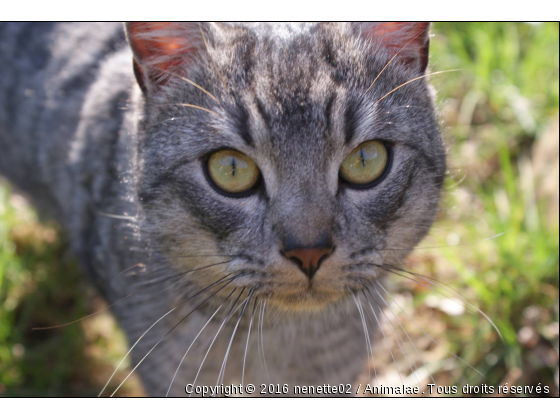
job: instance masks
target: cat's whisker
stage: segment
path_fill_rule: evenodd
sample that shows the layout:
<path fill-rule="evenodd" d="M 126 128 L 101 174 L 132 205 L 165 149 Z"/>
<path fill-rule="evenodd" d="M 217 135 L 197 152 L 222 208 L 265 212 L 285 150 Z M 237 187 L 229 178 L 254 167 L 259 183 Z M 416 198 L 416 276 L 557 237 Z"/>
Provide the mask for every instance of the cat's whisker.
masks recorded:
<path fill-rule="evenodd" d="M 124 270 L 119 273 L 119 276 L 130 271 L 131 270 L 137 267 L 143 267 L 146 265 L 143 263 L 138 263 Z"/>
<path fill-rule="evenodd" d="M 188 119 L 192 117 L 184 116 L 186 117 L 174 117 L 168 118 L 164 120 L 158 121 L 151 124 L 150 125 L 149 127 L 152 128 L 157 126 L 163 124 L 170 122 L 175 122 L 181 120 L 190 120 Z"/>
<path fill-rule="evenodd" d="M 449 350 L 443 346 L 436 340 L 422 329 L 404 310 L 392 296 L 388 292 L 384 287 L 384 286 L 378 283 L 379 286 L 408 319 L 411 322 L 431 341 L 443 349 L 447 353 L 453 357 L 460 361 L 484 378 L 487 377 L 463 359 Z"/>
<path fill-rule="evenodd" d="M 471 302 L 456 289 L 451 286 L 444 283 L 434 278 L 407 270 L 390 264 L 385 263 L 384 266 L 389 268 L 397 272 L 401 273 L 405 273 L 423 281 L 431 285 L 435 288 L 442 289 L 451 294 L 473 306 L 475 305 Z"/>
<path fill-rule="evenodd" d="M 436 382 L 424 361 L 416 346 L 404 327 L 390 306 L 383 297 L 379 291 L 377 284 L 373 284 L 376 292 L 382 300 L 387 308 L 392 314 L 394 319 L 396 320 L 406 336 L 413 347 L 417 355 L 418 356 L 431 379 L 433 384 L 436 384 Z M 368 287 L 368 292 L 371 296 L 371 292 Z M 404 340 L 403 343 L 404 346 Z M 416 368 L 416 363 L 415 366 Z"/>
<path fill-rule="evenodd" d="M 391 63 L 404 49 L 421 35 L 427 31 L 429 27 L 426 27 L 426 28 L 422 30 L 408 41 L 402 48 L 400 48 L 386 64 L 379 73 L 373 81 L 366 91 L 366 94 L 371 89 L 379 78 Z"/>
<path fill-rule="evenodd" d="M 366 351 L 368 355 L 368 379 L 371 384 L 371 369 L 369 361 L 369 357 L 371 356 L 371 360 L 373 365 L 375 378 L 376 380 L 376 384 L 379 385 L 379 382 L 377 374 L 371 342 L 363 309 L 361 305 L 361 301 L 358 298 L 354 292 L 353 297 L 361 319 L 366 345 Z"/>
<path fill-rule="evenodd" d="M 225 370 L 227 363 L 228 358 L 232 343 L 234 338 L 240 322 L 245 312 L 247 306 L 251 299 L 253 294 L 253 290 L 250 291 L 245 301 L 245 303 L 241 311 L 234 328 L 232 332 L 231 337 L 226 350 L 221 368 L 218 377 L 216 384 L 217 389 L 218 384 L 223 381 L 225 374 Z"/>
<path fill-rule="evenodd" d="M 389 248 L 375 249 L 378 251 L 407 251 L 429 249 L 448 248 L 453 247 L 472 246 L 484 241 L 491 240 L 495 239 L 503 235 L 509 231 L 504 231 L 486 238 L 481 239 L 473 242 L 469 242 L 454 244 L 439 245 L 419 247 L 403 248 Z"/>
<path fill-rule="evenodd" d="M 220 101 L 212 94 L 207 90 L 202 87 L 193 81 L 183 76 L 167 70 L 162 70 L 163 73 L 166 73 L 173 77 L 176 77 L 190 84 L 194 87 L 198 89 L 207 95 L 213 100 L 220 105 Z"/>
<path fill-rule="evenodd" d="M 162 280 L 150 280 L 145 282 L 140 285 L 142 286 L 147 285 L 147 286 L 138 290 L 133 293 L 143 290 L 155 284 L 158 284 L 164 281 L 179 277 L 183 277 L 191 273 L 221 265 L 230 263 L 233 260 L 229 260 L 210 264 L 202 267 L 198 267 L 194 269 L 183 272 L 166 278 Z"/>
<path fill-rule="evenodd" d="M 105 217 L 116 219 L 124 220 L 135 221 L 137 220 L 137 216 L 133 216 L 119 215 L 106 213 L 99 211 L 97 211 L 98 214 Z"/>
<path fill-rule="evenodd" d="M 204 111 L 214 115 L 219 116 L 220 115 L 216 112 L 204 107 L 197 105 L 185 103 L 172 103 L 168 104 L 159 104 L 154 106 L 178 106 L 192 108 Z"/>
<path fill-rule="evenodd" d="M 232 274 L 228 274 L 228 275 L 209 286 L 205 288 L 188 298 L 175 307 L 176 308 L 181 305 L 205 291 L 209 289 L 214 287 L 219 284 L 225 282 L 221 287 L 205 299 L 177 323 L 156 343 L 136 365 L 114 391 L 111 395 L 112 398 L 120 388 L 132 374 L 160 343 L 174 330 L 185 320 L 194 312 L 201 306 L 223 289 L 234 281 L 235 277 L 231 279 L 226 279 Z"/>
<path fill-rule="evenodd" d="M 251 329 L 257 305 L 258 300 L 257 296 L 255 299 L 253 308 L 248 328 L 248 330 L 245 349 L 243 358 L 242 373 L 241 384 L 241 388 L 244 389 L 244 375 L 246 363 L 246 359 L 247 355 Z"/>
<path fill-rule="evenodd" d="M 452 291 L 448 291 L 437 285 L 429 282 L 422 278 L 413 274 L 409 273 L 405 270 L 399 269 L 393 266 L 385 264 L 381 265 L 375 265 L 383 270 L 402 278 L 410 280 L 422 286 L 434 291 L 444 297 L 447 298 L 460 305 L 473 314 L 476 314 L 476 311 L 466 306 L 463 302 L 452 299 L 449 295 L 445 294 L 446 292 L 452 295 Z M 463 296 L 459 294 L 459 299 L 467 300 Z"/>
<path fill-rule="evenodd" d="M 262 358 L 261 361 L 264 367 L 269 383 L 272 383 L 267 366 L 265 355 L 264 345 L 263 332 L 264 317 L 265 313 L 265 307 L 268 300 L 263 300 L 261 306 L 260 314 L 259 331 L 260 354 Z"/>
<path fill-rule="evenodd" d="M 198 338 L 207 326 L 231 296 L 235 291 L 237 289 L 233 289 L 216 310 L 200 330 L 191 343 L 181 360 L 174 374 L 166 394 L 166 398 L 168 396 L 177 374 L 178 373 L 183 362 L 192 347 Z"/>
<path fill-rule="evenodd" d="M 206 94 L 211 98 L 217 103 L 220 104 L 220 102 L 215 96 L 205 89 L 191 80 L 187 78 L 182 76 L 178 76 L 180 79 L 190 84 Z"/>
<path fill-rule="evenodd" d="M 260 301 L 259 302 L 259 306 L 257 318 L 257 350 L 259 358 L 260 363 L 264 370 L 264 363 L 262 358 L 261 343 L 261 319 L 262 305 L 264 301 L 264 299 Z"/>
<path fill-rule="evenodd" d="M 366 351 L 368 355 L 368 382 L 371 383 L 371 369 L 369 361 L 369 358 L 371 354 L 370 349 L 368 345 L 368 339 L 364 318 L 359 305 L 358 305 L 356 296 L 353 294 L 354 301 L 359 313 L 362 323 L 364 334 L 366 349 Z"/>
<path fill-rule="evenodd" d="M 147 333 L 157 324 L 168 315 L 177 309 L 177 307 L 174 307 L 155 322 L 141 335 L 131 347 L 125 355 L 121 360 L 111 375 L 102 389 L 98 395 L 99 398 L 103 393 L 122 364 L 136 346 Z"/>
<path fill-rule="evenodd" d="M 396 330 L 388 316 L 386 315 L 379 302 L 375 298 L 372 294 L 370 288 L 365 285 L 364 286 L 368 293 L 371 298 L 377 306 L 380 312 L 385 318 L 388 322 L 392 332 L 394 338 L 410 369 L 412 374 L 416 379 L 419 384 L 421 382 L 416 374 L 417 366 L 415 362 L 411 363 L 406 352 L 404 348 L 405 344 Z M 364 295 L 371 308 L 371 303 L 368 297 Z"/>
<path fill-rule="evenodd" d="M 440 287 L 434 284 L 431 284 L 427 281 L 419 277 L 410 277 L 397 270 L 393 268 L 381 267 L 380 268 L 390 273 L 402 278 L 410 280 L 416 283 L 421 286 L 429 289 L 449 300 L 463 307 L 465 310 L 474 315 L 477 315 L 477 311 L 473 309 L 464 303 L 460 300 L 454 299 L 452 294 Z M 449 295 L 444 292 L 450 293 Z"/>
<path fill-rule="evenodd" d="M 426 109 L 430 109 L 429 107 L 417 105 L 403 105 L 399 106 L 396 106 L 394 107 L 395 109 L 400 108 L 404 108 L 409 109 L 413 108 Z"/>
<path fill-rule="evenodd" d="M 404 386 L 404 382 L 400 371 L 389 342 L 386 337 L 383 327 L 372 305 L 363 289 L 362 293 L 366 299 L 366 300 L 369 305 L 371 311 L 375 318 L 377 324 L 382 334 L 385 343 L 390 353 L 394 365 L 402 385 Z M 371 322 L 371 317 L 370 320 Z"/>
<path fill-rule="evenodd" d="M 462 177 L 458 179 L 454 177 L 452 178 L 456 181 L 454 183 L 447 186 L 446 187 L 445 189 L 449 191 L 453 191 L 456 190 L 458 186 L 464 182 L 467 178 L 467 174 L 466 172 L 461 176 Z"/>
<path fill-rule="evenodd" d="M 248 297 L 243 301 L 236 308 L 235 306 L 239 300 L 245 289 L 245 286 L 240 292 L 230 308 L 227 315 L 224 320 L 221 324 L 213 338 L 203 358 L 196 375 L 192 383 L 192 387 L 194 388 L 197 380 L 207 357 L 212 348 L 215 341 L 219 335 L 225 325 L 231 318 L 244 304 Z M 189 396 L 190 397 L 192 396 L 192 392 Z"/>
<path fill-rule="evenodd" d="M 401 88 L 415 81 L 434 75 L 451 72 L 459 71 L 461 69 L 450 69 L 452 70 L 447 70 L 430 73 L 414 78 L 400 85 L 387 93 L 381 97 L 376 101 L 378 103 L 385 98 Z"/>
<path fill-rule="evenodd" d="M 106 307 L 89 314 L 78 319 L 67 323 L 54 326 L 44 327 L 36 327 L 32 328 L 32 331 L 50 330 L 52 329 L 61 328 L 77 323 L 106 311 L 112 307 L 136 294 L 143 291 L 156 284 L 180 277 L 188 273 L 189 272 L 185 272 L 177 274 L 153 281 L 145 287 L 143 287 L 132 292 L 124 297 L 119 299 Z M 123 271 L 121 274 L 137 266 L 138 264 L 128 269 Z"/>
<path fill-rule="evenodd" d="M 406 278 L 416 281 L 425 286 L 425 283 L 421 283 L 421 281 L 425 282 L 433 286 L 433 290 L 445 297 L 461 305 L 466 309 L 481 315 L 489 322 L 500 338 L 503 341 L 502 335 L 498 328 L 488 315 L 472 303 L 469 300 L 456 290 L 450 286 L 440 282 L 441 286 L 438 285 L 430 280 L 436 280 L 425 276 L 415 273 L 390 265 L 384 264 L 385 267 L 381 266 L 379 267 L 381 268 Z M 440 290 L 446 291 L 453 296 L 457 297 L 460 301 L 451 298 Z M 414 279 L 403 275 L 398 272 L 404 272 L 415 277 Z"/>
<path fill-rule="evenodd" d="M 390 64 L 399 54 L 404 48 L 405 47 L 403 47 L 390 59 L 378 74 L 367 89 L 366 88 L 366 93 L 368 93 L 385 70 Z"/>

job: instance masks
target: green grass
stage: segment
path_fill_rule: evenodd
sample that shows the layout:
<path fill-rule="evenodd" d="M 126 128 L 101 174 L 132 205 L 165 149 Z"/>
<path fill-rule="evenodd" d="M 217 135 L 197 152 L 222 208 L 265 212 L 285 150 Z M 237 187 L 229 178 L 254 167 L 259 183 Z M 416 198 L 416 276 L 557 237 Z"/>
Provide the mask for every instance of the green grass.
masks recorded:
<path fill-rule="evenodd" d="M 435 23 L 431 45 L 431 71 L 461 69 L 457 72 L 434 76 L 445 139 L 449 149 L 449 173 L 438 218 L 430 235 L 406 263 L 408 268 L 449 285 L 487 314 L 502 332 L 503 341 L 484 318 L 468 311 L 459 314 L 444 308 L 445 299 L 435 290 L 395 276 L 390 280 L 391 293 L 413 311 L 415 321 L 443 345 L 438 347 L 424 337 L 407 318 L 399 318 L 416 342 L 418 349 L 438 384 L 548 385 L 552 395 L 558 395 L 558 341 L 559 291 L 558 138 L 559 64 L 558 23 L 533 24 L 517 23 Z M 32 332 L 31 327 L 61 324 L 88 314 L 104 305 L 66 256 L 66 245 L 52 226 L 41 223 L 21 198 L 0 185 L 0 395 L 95 395 L 126 348 L 123 337 L 108 314 L 62 329 Z M 483 373 L 483 377 L 442 350 L 444 346 Z M 137 395 L 139 386 L 131 382 L 124 394 Z M 398 368 L 405 374 L 406 366 L 398 361 Z M 386 372 L 394 370 L 388 358 Z"/>
<path fill-rule="evenodd" d="M 456 24 L 435 26 L 446 36 L 434 41 L 433 55 L 443 57 L 436 65 L 451 66 L 457 60 L 464 76 L 450 77 L 440 90 L 443 98 L 452 97 L 457 101 L 458 123 L 450 128 L 447 137 L 457 139 L 449 162 L 458 168 L 466 167 L 465 178 L 450 201 L 458 207 L 459 223 L 451 222 L 448 216 L 441 224 L 450 232 L 455 232 L 463 242 L 474 244 L 458 249 L 444 248 L 440 250 L 455 272 L 457 284 L 471 291 L 479 306 L 496 324 L 502 333 L 503 341 L 497 340 L 488 323 L 481 322 L 480 317 L 465 315 L 453 320 L 453 327 L 476 326 L 472 342 L 478 344 L 465 352 L 466 358 L 486 375 L 485 384 L 501 384 L 509 377 L 521 385 L 548 384 L 557 394 L 558 362 L 558 288 L 559 284 L 558 211 L 558 129 L 549 125 L 558 120 L 559 78 L 558 22 L 536 25 L 520 23 L 515 24 Z M 555 184 L 555 194 L 545 189 L 544 184 L 551 181 Z M 491 240 L 475 243 L 502 231 L 503 235 Z M 543 159 L 545 147 L 552 148 L 553 154 Z M 536 338 L 529 340 L 523 337 L 526 332 L 534 332 Z M 471 382 L 477 380 L 465 371 L 465 375 Z M 475 102 L 474 106 L 464 104 L 468 100 Z M 470 197 L 462 202 L 457 196 Z M 473 158 L 465 156 L 473 150 Z"/>
<path fill-rule="evenodd" d="M 19 195 L 10 195 L 9 189 L 4 186 L 0 188 L 0 395 L 13 396 L 95 396 L 111 373 L 110 369 L 126 350 L 124 339 L 107 313 L 85 322 L 51 330 L 32 331 L 32 328 L 54 326 L 78 319 L 105 305 L 81 277 L 71 260 L 66 254 L 67 247 L 50 224 L 40 224 L 35 214 Z M 128 388 L 125 394 L 135 394 Z"/>

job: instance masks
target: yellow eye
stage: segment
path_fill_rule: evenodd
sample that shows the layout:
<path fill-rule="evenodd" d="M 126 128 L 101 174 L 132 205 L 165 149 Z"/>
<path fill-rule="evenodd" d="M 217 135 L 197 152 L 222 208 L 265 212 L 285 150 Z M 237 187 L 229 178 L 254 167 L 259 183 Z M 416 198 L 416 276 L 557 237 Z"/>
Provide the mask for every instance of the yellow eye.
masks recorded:
<path fill-rule="evenodd" d="M 340 174 L 345 181 L 354 184 L 367 184 L 372 182 L 379 178 L 383 173 L 388 163 L 388 153 L 384 143 L 377 141 L 368 141 L 361 144 L 352 151 L 343 161 L 340 168 Z"/>
<path fill-rule="evenodd" d="M 245 192 L 254 187 L 259 178 L 259 170 L 254 162 L 247 156 L 234 150 L 221 150 L 212 154 L 208 161 L 208 170 L 210 177 L 217 187 L 226 192 L 234 194 Z"/>

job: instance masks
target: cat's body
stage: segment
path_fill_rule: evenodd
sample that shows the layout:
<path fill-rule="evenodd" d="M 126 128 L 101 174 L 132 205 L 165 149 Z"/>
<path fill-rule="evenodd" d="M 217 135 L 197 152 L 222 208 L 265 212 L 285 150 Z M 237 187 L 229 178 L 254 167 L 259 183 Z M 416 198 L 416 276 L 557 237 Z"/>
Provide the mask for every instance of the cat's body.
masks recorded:
<path fill-rule="evenodd" d="M 132 68 L 132 56 L 120 24 L 18 24 L 0 26 L 0 172 L 35 200 L 39 208 L 57 219 L 69 233 L 73 252 L 111 303 L 141 289 L 112 308 L 132 344 L 153 325 L 131 352 L 135 365 L 164 337 L 137 369 L 150 395 L 165 395 L 185 352 L 211 316 L 220 309 L 204 329 L 181 364 L 169 395 L 185 395 L 184 386 L 193 382 L 216 332 L 224 325 L 200 371 L 196 384 L 237 383 L 265 383 L 298 385 L 351 383 L 365 367 L 368 349 L 364 336 L 362 314 L 371 336 L 376 327 L 370 313 L 363 315 L 354 303 L 369 311 L 367 285 L 387 274 L 378 265 L 399 262 L 427 232 L 436 209 L 445 162 L 428 86 L 421 79 L 384 96 L 400 85 L 424 73 L 427 60 L 426 26 L 383 27 L 365 24 L 265 25 L 132 24 L 127 30 L 135 55 L 136 82 Z M 235 149 L 251 157 L 260 168 L 262 182 L 250 196 L 230 197 L 215 190 L 201 168 L 208 154 L 224 148 Z M 381 183 L 366 190 L 340 184 L 338 168 L 345 155 L 362 142 L 376 138 L 390 142 L 390 163 Z M 326 249 L 330 251 L 315 274 L 306 274 L 287 256 L 287 249 Z M 224 380 L 218 378 L 232 336 Z M 383 69 L 401 47 L 401 56 Z"/>

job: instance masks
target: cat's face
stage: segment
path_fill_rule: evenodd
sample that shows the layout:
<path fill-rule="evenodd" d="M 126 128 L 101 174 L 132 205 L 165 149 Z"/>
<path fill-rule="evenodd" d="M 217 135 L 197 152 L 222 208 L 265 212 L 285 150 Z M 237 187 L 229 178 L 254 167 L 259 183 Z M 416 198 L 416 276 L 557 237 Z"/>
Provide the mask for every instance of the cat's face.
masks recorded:
<path fill-rule="evenodd" d="M 283 25 L 256 26 L 173 24 L 151 25 L 132 24 L 126 28 L 136 57 L 135 70 L 146 97 L 141 149 L 143 160 L 140 197 L 146 216 L 143 227 L 155 247 L 178 270 L 185 271 L 223 261 L 230 261 L 195 273 L 187 280 L 203 286 L 228 274 L 238 286 L 245 286 L 267 297 L 271 303 L 288 309 L 322 308 L 386 274 L 378 265 L 399 262 L 427 232 L 434 216 L 445 169 L 445 159 L 428 86 L 421 79 L 399 86 L 424 74 L 427 58 L 427 25 L 325 24 L 295 27 Z M 340 172 L 347 156 L 370 157 L 374 146 L 375 161 L 360 162 L 375 165 L 366 181 Z M 230 185 L 235 169 L 242 184 Z"/>

